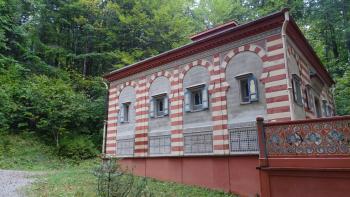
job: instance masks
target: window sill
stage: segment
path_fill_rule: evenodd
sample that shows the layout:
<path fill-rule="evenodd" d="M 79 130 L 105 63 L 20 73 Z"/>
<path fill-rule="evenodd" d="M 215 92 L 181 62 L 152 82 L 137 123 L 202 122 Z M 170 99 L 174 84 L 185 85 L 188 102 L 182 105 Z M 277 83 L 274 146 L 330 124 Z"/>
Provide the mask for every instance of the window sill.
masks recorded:
<path fill-rule="evenodd" d="M 159 116 L 151 117 L 151 119 L 156 119 L 168 117 L 168 115 L 163 115 Z"/>
<path fill-rule="evenodd" d="M 249 101 L 247 102 L 240 102 L 240 105 L 245 105 L 249 104 L 258 103 L 260 101 Z"/>
<path fill-rule="evenodd" d="M 208 108 L 202 108 L 204 109 L 199 109 L 188 111 L 186 112 L 189 113 L 193 113 L 197 112 L 204 111 L 208 110 Z"/>
<path fill-rule="evenodd" d="M 236 151 L 230 151 L 230 155 L 259 155 L 259 151 L 240 151 L 234 152 Z"/>

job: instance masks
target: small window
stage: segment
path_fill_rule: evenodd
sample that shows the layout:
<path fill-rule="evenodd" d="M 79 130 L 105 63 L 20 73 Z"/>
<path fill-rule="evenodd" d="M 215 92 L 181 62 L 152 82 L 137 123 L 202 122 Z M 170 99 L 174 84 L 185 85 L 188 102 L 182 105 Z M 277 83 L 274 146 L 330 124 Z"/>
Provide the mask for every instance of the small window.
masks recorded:
<path fill-rule="evenodd" d="M 191 87 L 186 89 L 185 92 L 185 111 L 187 112 L 194 111 L 198 111 L 203 110 L 208 108 L 208 93 L 207 86 L 205 85 L 201 85 L 199 86 Z"/>
<path fill-rule="evenodd" d="M 153 96 L 150 101 L 150 117 L 154 118 L 157 117 L 162 117 L 168 115 L 168 98 L 166 94 L 160 94 L 162 95 Z"/>
<path fill-rule="evenodd" d="M 241 81 L 240 79 L 241 93 L 241 98 L 242 102 L 248 102 L 250 101 L 249 96 L 248 80 L 249 79 L 242 79 Z"/>
<path fill-rule="evenodd" d="M 191 93 L 192 99 L 191 98 L 193 106 L 193 110 L 198 110 L 202 109 L 202 90 L 200 89 L 199 89 L 192 91 L 192 95 Z"/>
<path fill-rule="evenodd" d="M 238 76 L 235 77 L 239 80 L 240 85 L 241 101 L 243 103 L 249 103 L 258 101 L 258 86 L 257 81 L 254 75 L 250 73 Z"/>
<path fill-rule="evenodd" d="M 156 110 L 157 116 L 164 116 L 164 98 L 160 98 L 156 99 Z"/>
<path fill-rule="evenodd" d="M 310 85 L 306 85 L 305 92 L 304 91 L 305 96 L 305 100 L 306 108 L 309 110 L 313 111 L 313 104 L 314 106 L 312 96 L 311 87 Z"/>
<path fill-rule="evenodd" d="M 320 103 L 319 99 L 315 97 L 314 99 L 315 109 L 316 115 L 317 117 L 321 117 L 322 115 L 320 107 Z"/>
<path fill-rule="evenodd" d="M 333 116 L 332 110 L 333 111 L 330 105 L 327 105 L 327 112 L 329 117 L 332 116 Z"/>
<path fill-rule="evenodd" d="M 305 100 L 306 107 L 309 111 L 310 110 L 309 97 L 308 90 L 306 89 L 304 90 Z"/>
<path fill-rule="evenodd" d="M 328 116 L 328 112 L 327 109 L 328 111 L 327 105 L 327 101 L 326 100 L 322 100 L 323 115 L 324 117 L 328 117 L 329 115 Z"/>
<path fill-rule="evenodd" d="M 129 117 L 130 103 L 128 102 L 129 103 L 124 103 L 121 105 L 120 112 L 120 118 L 119 118 L 121 123 L 125 123 L 129 122 Z"/>
<path fill-rule="evenodd" d="M 293 94 L 294 100 L 298 105 L 302 105 L 302 101 L 301 86 L 301 81 L 299 77 L 295 74 L 293 74 L 292 78 Z"/>

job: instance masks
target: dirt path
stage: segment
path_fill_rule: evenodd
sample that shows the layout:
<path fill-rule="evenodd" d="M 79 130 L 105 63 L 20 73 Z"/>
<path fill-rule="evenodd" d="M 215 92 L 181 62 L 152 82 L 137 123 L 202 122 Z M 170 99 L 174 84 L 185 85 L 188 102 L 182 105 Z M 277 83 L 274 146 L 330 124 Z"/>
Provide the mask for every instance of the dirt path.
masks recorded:
<path fill-rule="evenodd" d="M 23 190 L 25 186 L 29 186 L 35 179 L 35 177 L 32 177 L 38 173 L 31 172 L 12 170 L 0 170 L 0 197 L 10 197 L 8 196 L 15 197 L 23 197 L 25 196 L 25 192 Z"/>

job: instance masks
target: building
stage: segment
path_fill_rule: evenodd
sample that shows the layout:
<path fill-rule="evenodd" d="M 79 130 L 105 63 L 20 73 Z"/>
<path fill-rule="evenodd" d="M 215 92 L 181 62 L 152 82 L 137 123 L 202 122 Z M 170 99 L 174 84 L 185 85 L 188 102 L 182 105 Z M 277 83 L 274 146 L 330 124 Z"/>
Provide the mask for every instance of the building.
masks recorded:
<path fill-rule="evenodd" d="M 309 119 L 334 115 L 334 103 L 330 89 L 334 82 L 290 15 L 288 9 L 278 12 L 245 24 L 238 24 L 233 21 L 191 36 L 191 43 L 114 71 L 103 76 L 109 81 L 108 123 L 105 139 L 105 156 L 124 158 L 121 163 L 132 168 L 135 174 L 145 176 L 220 189 L 246 195 L 260 194 L 258 163 L 258 151 L 257 133 L 255 120 L 257 116 L 261 116 L 269 122 Z"/>

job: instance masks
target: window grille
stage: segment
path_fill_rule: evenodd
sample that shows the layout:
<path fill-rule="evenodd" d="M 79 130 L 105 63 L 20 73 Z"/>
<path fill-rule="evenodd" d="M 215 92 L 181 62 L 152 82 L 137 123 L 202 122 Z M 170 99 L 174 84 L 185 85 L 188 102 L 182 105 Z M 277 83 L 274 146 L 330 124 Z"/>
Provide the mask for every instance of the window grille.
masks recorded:
<path fill-rule="evenodd" d="M 150 154 L 170 154 L 171 152 L 171 136 L 169 135 L 164 135 L 162 136 L 150 136 L 149 139 L 149 150 Z"/>
<path fill-rule="evenodd" d="M 230 130 L 230 151 L 234 153 L 245 153 L 250 152 L 248 153 L 254 152 L 258 152 L 258 139 L 257 132 L 255 127 L 247 127 L 245 128 L 238 128 Z"/>
<path fill-rule="evenodd" d="M 133 155 L 134 147 L 134 138 L 130 138 L 132 139 L 127 139 L 117 140 L 117 155 Z"/>
<path fill-rule="evenodd" d="M 212 132 L 199 132 L 197 133 L 192 133 L 184 134 L 184 152 L 187 153 L 212 153 L 213 151 L 213 145 Z"/>

